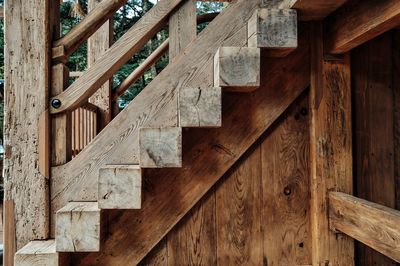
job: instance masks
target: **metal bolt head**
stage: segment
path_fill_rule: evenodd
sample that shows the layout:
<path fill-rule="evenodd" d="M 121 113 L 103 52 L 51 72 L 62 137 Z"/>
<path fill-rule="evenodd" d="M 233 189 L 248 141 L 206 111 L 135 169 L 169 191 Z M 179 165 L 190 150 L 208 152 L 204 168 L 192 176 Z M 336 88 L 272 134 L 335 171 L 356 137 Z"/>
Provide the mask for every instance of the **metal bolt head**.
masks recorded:
<path fill-rule="evenodd" d="M 58 99 L 53 99 L 51 103 L 52 107 L 57 109 L 61 107 L 61 101 Z"/>

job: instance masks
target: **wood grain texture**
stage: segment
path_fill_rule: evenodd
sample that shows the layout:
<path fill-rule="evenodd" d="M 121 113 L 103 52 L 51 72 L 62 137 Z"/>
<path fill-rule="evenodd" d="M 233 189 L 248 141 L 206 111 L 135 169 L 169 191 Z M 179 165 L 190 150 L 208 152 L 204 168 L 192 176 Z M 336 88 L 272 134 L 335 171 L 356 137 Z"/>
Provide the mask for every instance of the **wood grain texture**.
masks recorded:
<path fill-rule="evenodd" d="M 326 50 L 330 53 L 344 53 L 376 37 L 400 24 L 400 1 L 396 0 L 387 0 L 383 1 L 361 1 L 355 2 L 349 1 L 348 5 L 345 5 L 340 9 L 327 21 L 326 32 Z"/>
<path fill-rule="evenodd" d="M 400 69 L 400 31 L 396 29 L 393 33 L 392 56 L 393 62 L 392 83 L 394 94 L 393 103 L 394 101 L 394 174 L 396 185 L 396 209 L 400 209 L 400 75 L 399 77 Z"/>
<path fill-rule="evenodd" d="M 62 166 L 52 168 L 51 190 L 52 196 L 52 209 L 56 210 L 63 206 L 69 201 L 78 201 L 97 200 L 97 184 L 99 168 L 109 164 L 139 164 L 138 133 L 140 127 L 177 126 L 177 95 L 180 88 L 185 87 L 212 86 L 213 82 L 213 58 L 217 49 L 222 45 L 244 46 L 247 41 L 247 22 L 257 5 L 256 1 L 251 1 L 241 1 L 226 8 L 218 17 L 214 19 L 195 41 L 191 43 L 187 49 L 188 53 L 178 59 L 174 63 L 169 65 L 132 101 L 128 107 L 124 110 L 76 157 L 68 163 Z M 219 30 L 222 26 L 224 31 Z"/>
<path fill-rule="evenodd" d="M 100 210 L 97 202 L 70 202 L 64 207 L 57 211 L 56 218 L 57 220 L 55 232 L 56 238 L 56 248 L 57 252 L 96 252 L 100 250 L 101 232 L 101 228 L 100 224 L 101 220 Z"/>
<path fill-rule="evenodd" d="M 222 92 L 220 87 L 197 87 L 195 88 L 182 88 L 179 92 L 179 123 L 181 127 L 220 127 L 222 123 Z"/>
<path fill-rule="evenodd" d="M 119 212 L 115 211 L 111 213 L 109 235 L 104 247 L 105 252 L 92 253 L 82 257 L 75 255 L 74 260 L 75 265 L 92 265 L 100 262 L 104 265 L 136 265 L 198 201 L 234 163 L 286 109 L 297 97 L 309 83 L 309 69 L 303 66 L 309 64 L 309 53 L 308 38 L 300 39 L 299 48 L 286 58 L 263 60 L 261 80 L 262 87 L 254 93 L 242 95 L 227 94 L 223 101 L 224 111 L 224 123 L 221 129 L 196 129 L 184 131 L 183 140 L 188 139 L 184 135 L 191 136 L 189 140 L 183 143 L 183 169 L 159 169 L 145 171 L 145 182 L 144 199 L 141 210 Z M 250 4 L 249 0 L 239 3 Z M 126 228 L 135 228 L 135 230 L 126 230 Z M 127 252 L 128 248 L 133 252 Z"/>
<path fill-rule="evenodd" d="M 84 102 L 101 86 L 108 80 L 137 52 L 159 31 L 164 24 L 165 20 L 168 16 L 183 0 L 172 0 L 168 1 L 160 1 L 150 10 L 121 37 L 111 48 L 106 51 L 102 57 L 98 59 L 94 65 L 84 72 L 82 76 L 77 79 L 74 83 L 70 85 L 66 91 L 51 99 L 59 99 L 63 105 L 57 109 L 50 106 L 50 113 L 59 113 L 77 107 Z"/>
<path fill-rule="evenodd" d="M 170 63 L 174 61 L 176 56 L 178 56 L 187 45 L 196 38 L 197 33 L 197 29 L 196 0 L 187 0 L 170 16 L 169 23 L 169 37 L 170 41 L 169 50 L 169 59 Z"/>
<path fill-rule="evenodd" d="M 312 56 L 311 71 L 310 102 L 311 117 L 310 136 L 310 159 L 311 179 L 310 183 L 311 191 L 311 218 L 313 265 L 327 264 L 336 265 L 354 265 L 354 249 L 353 240 L 344 235 L 338 235 L 329 230 L 327 192 L 331 190 L 352 193 L 353 185 L 352 170 L 352 139 L 350 61 L 349 55 L 345 55 L 343 60 L 326 61 L 323 59 L 322 28 L 321 23 L 314 23 L 313 28 L 312 40 L 313 44 L 311 51 Z"/>
<path fill-rule="evenodd" d="M 262 265 L 263 258 L 262 253 L 262 249 L 263 237 L 261 233 L 261 216 L 258 214 L 262 204 L 261 199 L 261 149 L 257 147 L 256 152 L 252 152 L 238 167 L 234 167 L 232 171 L 227 177 L 223 179 L 216 191 L 216 223 L 217 237 L 218 265 Z"/>
<path fill-rule="evenodd" d="M 354 123 L 355 139 L 355 178 L 357 190 L 355 196 L 392 208 L 395 207 L 394 151 L 394 136 L 393 131 L 394 125 L 393 108 L 394 104 L 392 82 L 392 35 L 388 33 L 354 50 L 352 54 L 353 65 L 352 70 L 354 74 L 352 79 L 355 119 Z M 364 265 L 394 265 L 393 261 L 363 245 L 359 245 L 357 249 L 360 263 Z"/>
<path fill-rule="evenodd" d="M 263 8 L 256 11 L 248 23 L 248 47 L 256 47 L 263 48 L 263 53 L 265 53 L 269 56 L 274 56 L 278 57 L 287 55 L 297 47 L 297 12 L 293 9 L 271 9 Z"/>
<path fill-rule="evenodd" d="M 113 24 L 113 19 L 106 21 L 88 40 L 88 67 L 91 67 L 109 48 L 112 45 L 114 37 Z M 105 82 L 89 99 L 89 102 L 93 104 L 98 107 L 98 114 L 99 128 L 100 130 L 106 126 L 110 122 L 112 117 L 111 110 L 111 96 L 113 83 L 112 78 L 110 80 Z M 89 0 L 88 3 L 89 12 L 93 11 L 103 0 Z"/>
<path fill-rule="evenodd" d="M 4 228 L 3 243 L 4 247 L 3 258 L 3 265 L 7 265 L 14 266 L 14 256 L 16 252 L 16 231 L 14 213 L 14 200 L 4 200 L 3 206 L 4 210 L 3 215 L 4 213 L 3 230 Z"/>
<path fill-rule="evenodd" d="M 153 168 L 176 167 L 182 167 L 182 129 L 179 127 L 170 127 L 168 128 L 141 128 L 139 135 L 140 157 L 140 166 L 144 168 Z"/>
<path fill-rule="evenodd" d="M 309 115 L 308 94 L 303 94 L 286 112 L 280 119 L 275 128 L 272 128 L 261 145 L 262 171 L 262 210 L 261 214 L 263 239 L 263 251 L 264 261 L 271 265 L 311 265 L 311 254 L 310 209 L 309 203 L 310 199 L 309 174 Z"/>
<path fill-rule="evenodd" d="M 216 233 L 215 214 L 216 210 L 215 203 L 215 194 L 214 189 L 211 189 L 190 211 L 174 228 L 166 237 L 168 249 L 168 265 L 216 265 L 217 249 L 216 245 L 217 241 Z"/>
<path fill-rule="evenodd" d="M 100 169 L 99 173 L 98 196 L 98 205 L 100 209 L 140 209 L 142 198 L 142 169 L 137 165 L 110 165 Z"/>
<path fill-rule="evenodd" d="M 260 49 L 255 47 L 220 47 L 216 53 L 214 59 L 214 87 L 221 87 L 227 91 L 250 92 L 256 89 L 260 86 Z"/>
<path fill-rule="evenodd" d="M 399 228 L 400 220 L 400 211 L 399 211 L 343 193 L 337 192 L 329 192 L 329 216 L 331 229 L 340 231 L 365 244 L 393 259 L 400 263 L 400 232 Z M 374 265 L 391 265 L 389 264 L 380 264 L 383 262 Z"/>
<path fill-rule="evenodd" d="M 55 244 L 55 240 L 47 240 L 43 241 L 32 241 L 19 250 L 15 255 L 15 259 L 14 266 L 33 266 L 37 265 L 56 266 L 60 265 L 59 255 L 56 251 Z"/>
<path fill-rule="evenodd" d="M 168 266 L 168 256 L 167 251 L 168 253 L 167 246 L 167 239 L 166 237 L 160 241 L 147 255 L 138 265 L 141 266 Z"/>
<path fill-rule="evenodd" d="M 4 125 L 4 200 L 13 201 L 14 208 L 15 230 L 9 234 L 15 233 L 17 250 L 33 239 L 47 239 L 49 231 L 49 194 L 47 178 L 41 175 L 38 168 L 39 150 L 38 144 L 39 132 L 39 117 L 47 109 L 48 101 L 49 75 L 49 58 L 48 54 L 49 44 L 48 20 L 49 16 L 48 8 L 49 0 L 12 0 L 5 3 L 6 16 L 5 21 L 5 58 L 4 67 L 5 78 Z M 15 247 L 6 247 L 4 248 L 11 252 Z M 16 243 L 11 241 L 7 243 Z"/>

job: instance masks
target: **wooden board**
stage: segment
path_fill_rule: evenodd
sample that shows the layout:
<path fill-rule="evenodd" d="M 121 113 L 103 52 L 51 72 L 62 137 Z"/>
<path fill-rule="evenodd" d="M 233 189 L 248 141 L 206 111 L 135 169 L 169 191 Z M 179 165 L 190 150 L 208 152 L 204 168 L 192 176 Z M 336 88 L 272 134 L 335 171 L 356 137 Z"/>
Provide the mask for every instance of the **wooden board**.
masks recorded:
<path fill-rule="evenodd" d="M 329 230 L 329 225 L 327 209 L 328 203 L 327 192 L 332 190 L 345 192 L 351 194 L 353 189 L 352 164 L 352 139 L 351 104 L 350 56 L 346 54 L 342 60 L 327 61 L 323 59 L 322 27 L 320 23 L 313 24 L 312 45 L 311 51 L 312 55 L 311 72 L 310 101 L 311 124 L 310 129 L 310 156 L 311 218 L 313 261 L 313 265 L 327 264 L 338 265 L 354 265 L 354 251 L 353 240 L 344 235 L 338 235 Z"/>
<path fill-rule="evenodd" d="M 5 3 L 5 8 L 7 15 L 5 19 L 5 56 L 4 69 L 5 77 L 4 157 L 4 182 L 5 200 L 14 206 L 14 216 L 10 216 L 10 219 L 15 219 L 15 231 L 5 232 L 11 238 L 16 237 L 16 248 L 21 248 L 32 239 L 44 239 L 48 237 L 49 225 L 49 194 L 47 178 L 41 175 L 38 168 L 39 150 L 38 144 L 39 132 L 39 116 L 48 108 L 49 68 L 49 56 L 47 52 L 49 43 L 48 22 L 49 15 L 48 8 L 49 1 L 38 0 L 16 1 L 11 0 Z M 7 258 L 14 256 L 10 252 L 16 251 L 14 246 L 5 246 Z M 6 245 L 15 243 L 10 238 Z"/>
<path fill-rule="evenodd" d="M 264 260 L 270 265 L 311 265 L 311 256 L 312 250 L 311 243 L 310 216 L 309 159 L 309 117 L 308 94 L 303 94 L 285 113 L 275 127 L 270 129 L 261 145 L 262 167 L 262 190 L 263 194 L 261 218 L 262 222 L 262 233 L 264 234 L 263 247 Z"/>
<path fill-rule="evenodd" d="M 113 211 L 109 223 L 110 234 L 103 249 L 107 252 L 92 253 L 84 257 L 74 257 L 75 265 L 90 265 L 100 260 L 103 265 L 134 265 L 138 263 L 199 200 L 234 163 L 286 109 L 297 97 L 309 83 L 309 68 L 303 66 L 309 64 L 309 52 L 307 30 L 304 39 L 300 39 L 300 48 L 284 59 L 274 59 L 263 60 L 261 80 L 262 87 L 252 94 L 239 95 L 231 94 L 225 95 L 223 103 L 224 108 L 223 127 L 216 129 L 196 129 L 184 131 L 183 140 L 187 139 L 186 134 L 191 137 L 189 141 L 183 143 L 183 169 L 160 169 L 148 170 L 145 174 L 145 181 L 144 200 L 141 210 L 117 212 Z M 127 247 L 132 248 L 133 252 L 126 252 Z M 126 230 L 126 228 L 135 228 L 135 230 Z"/>
<path fill-rule="evenodd" d="M 56 252 L 55 244 L 55 240 L 46 240 L 42 241 L 31 241 L 16 253 L 15 258 L 15 266 L 27 266 L 38 265 L 57 266 L 62 265 L 61 262 L 63 256 Z"/>
<path fill-rule="evenodd" d="M 188 53 L 181 57 L 175 62 L 167 66 L 114 120 L 77 156 L 69 163 L 59 167 L 52 168 L 51 192 L 52 202 L 52 209 L 56 210 L 65 205 L 68 201 L 97 200 L 97 182 L 99 168 L 107 164 L 139 164 L 138 139 L 139 127 L 177 126 L 178 121 L 177 114 L 177 94 L 181 87 L 213 86 L 213 57 L 218 48 L 222 45 L 244 46 L 247 41 L 247 20 L 252 14 L 257 5 L 257 0 L 251 1 L 240 1 L 227 8 L 216 18 L 209 25 L 195 41 L 191 43 L 187 49 Z M 224 27 L 225 31 L 219 31 L 220 27 Z"/>
<path fill-rule="evenodd" d="M 395 208 L 394 151 L 394 142 L 393 128 L 394 123 L 393 112 L 392 65 L 392 35 L 388 33 L 354 50 L 352 57 L 353 64 L 352 68 L 353 74 L 354 114 L 356 118 L 354 122 L 355 140 L 355 178 L 357 190 L 355 196 L 392 208 Z M 393 262 L 389 259 L 375 251 L 363 245 L 357 245 L 359 263 L 363 265 L 389 265 Z"/>
<path fill-rule="evenodd" d="M 329 207 L 330 225 L 331 229 L 340 231 L 365 244 L 371 247 L 375 250 L 385 255 L 400 263 L 400 232 L 399 228 L 400 220 L 400 211 L 399 211 L 374 203 L 343 193 L 337 192 L 329 192 Z M 386 262 L 382 261 L 378 263 L 376 261 L 374 265 L 391 265 L 390 261 Z"/>
<path fill-rule="evenodd" d="M 400 1 L 396 0 L 387 0 L 383 1 L 350 1 L 334 14 L 326 23 L 326 50 L 330 53 L 345 53 L 358 46 L 399 25 L 400 23 Z"/>
<path fill-rule="evenodd" d="M 261 229 L 262 222 L 259 213 L 262 203 L 260 199 L 261 197 L 262 189 L 260 185 L 261 181 L 261 163 L 260 148 L 258 147 L 254 152 L 250 153 L 249 158 L 244 157 L 243 161 L 233 168 L 225 180 L 217 187 L 216 194 L 216 225 L 217 235 L 218 265 L 262 265 L 263 257 L 263 237 Z"/>
<path fill-rule="evenodd" d="M 392 55 L 393 63 L 392 68 L 393 66 L 392 75 L 393 79 L 392 84 L 394 92 L 393 94 L 394 96 L 393 100 L 394 104 L 394 174 L 396 185 L 396 209 L 400 209 L 400 74 L 399 76 L 400 70 L 400 30 L 394 30 L 393 33 Z"/>

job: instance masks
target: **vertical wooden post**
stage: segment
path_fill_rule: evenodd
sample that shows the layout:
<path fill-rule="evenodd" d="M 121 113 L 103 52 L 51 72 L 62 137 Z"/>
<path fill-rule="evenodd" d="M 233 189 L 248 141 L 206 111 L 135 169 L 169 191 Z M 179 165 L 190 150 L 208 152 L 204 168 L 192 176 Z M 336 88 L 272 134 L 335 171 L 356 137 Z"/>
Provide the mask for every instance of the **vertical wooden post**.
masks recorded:
<path fill-rule="evenodd" d="M 171 63 L 175 57 L 195 38 L 197 33 L 196 30 L 197 23 L 196 18 L 196 1 L 192 0 L 188 0 L 170 17 L 169 24 L 169 59 Z"/>
<path fill-rule="evenodd" d="M 88 41 L 88 65 L 89 67 L 95 63 L 104 53 L 112 44 L 113 40 L 113 24 L 112 20 L 109 20 L 100 28 L 93 35 Z M 89 98 L 89 102 L 99 107 L 99 116 L 98 120 L 100 129 L 104 128 L 111 120 L 112 116 L 111 100 L 112 86 L 112 80 L 108 80 L 92 97 Z M 89 11 L 95 8 L 96 5 L 102 1 L 100 0 L 89 0 L 88 3 Z"/>
<path fill-rule="evenodd" d="M 4 264 L 8 266 L 13 265 L 13 258 L 15 251 L 34 239 L 46 239 L 49 235 L 49 200 L 48 179 L 39 172 L 39 117 L 48 108 L 49 66 L 50 59 L 49 48 L 49 0 L 7 0 L 5 4 L 6 15 L 5 20 L 5 77 L 6 81 L 5 88 L 5 120 L 4 139 L 5 149 L 4 170 L 5 192 L 5 214 L 7 221 L 5 245 Z"/>
<path fill-rule="evenodd" d="M 328 192 L 332 190 L 352 194 L 352 141 L 351 118 L 351 93 L 350 70 L 350 59 L 347 53 L 341 60 L 327 61 L 323 59 L 323 36 L 321 23 L 314 23 L 313 28 L 311 52 L 312 56 L 310 98 L 311 122 L 310 133 L 311 201 L 312 255 L 313 265 L 354 265 L 354 247 L 353 240 L 346 236 L 329 230 L 328 217 Z"/>

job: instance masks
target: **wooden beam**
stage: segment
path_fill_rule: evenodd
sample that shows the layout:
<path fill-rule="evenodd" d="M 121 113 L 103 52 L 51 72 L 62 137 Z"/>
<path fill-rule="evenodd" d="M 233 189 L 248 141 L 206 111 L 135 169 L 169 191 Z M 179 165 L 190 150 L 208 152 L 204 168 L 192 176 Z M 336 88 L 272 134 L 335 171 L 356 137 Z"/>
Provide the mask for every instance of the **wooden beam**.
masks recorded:
<path fill-rule="evenodd" d="M 400 24 L 400 1 L 396 0 L 386 0 L 384 1 L 359 1 L 354 4 L 350 2 L 339 10 L 331 17 L 326 21 L 326 51 L 330 53 L 345 53 L 358 46 L 395 27 Z"/>
<path fill-rule="evenodd" d="M 400 262 L 400 211 L 389 208 L 385 206 L 374 203 L 340 192 L 329 192 L 329 214 L 330 228 L 335 231 L 340 231 L 363 243 L 398 262 Z"/>
<path fill-rule="evenodd" d="M 115 72 L 127 62 L 135 53 L 139 51 L 148 40 L 154 36 L 164 24 L 167 17 L 183 0 L 173 0 L 169 1 L 160 1 L 150 10 L 109 49 L 104 54 L 101 58 L 79 78 L 65 91 L 57 96 L 52 98 L 50 102 L 57 100 L 61 102 L 60 108 L 50 107 L 50 112 L 54 114 L 75 108 L 88 99 L 97 89 L 113 76 Z"/>
<path fill-rule="evenodd" d="M 196 37 L 197 33 L 197 27 L 196 18 L 197 20 L 196 11 L 196 0 L 187 0 L 183 5 L 172 14 L 169 20 L 169 41 L 170 39 L 169 48 L 169 61 L 173 62 L 174 58 Z"/>
<path fill-rule="evenodd" d="M 328 204 L 327 191 L 337 189 L 352 194 L 352 142 L 351 119 L 351 96 L 350 73 L 350 58 L 347 54 L 343 60 L 333 61 L 324 61 L 323 56 L 323 39 L 321 23 L 314 23 L 313 27 L 311 53 L 312 58 L 311 67 L 310 103 L 311 117 L 310 135 L 311 199 L 311 217 L 312 249 L 313 265 L 354 265 L 354 252 L 353 241 L 348 237 L 335 234 L 329 230 L 328 214 L 327 212 Z"/>
<path fill-rule="evenodd" d="M 177 60 L 174 64 L 170 64 L 119 114 L 81 153 L 68 164 L 58 167 L 52 168 L 51 189 L 53 201 L 53 211 L 58 209 L 74 198 L 74 201 L 97 200 L 97 184 L 99 168 L 109 164 L 139 164 L 139 152 L 138 147 L 140 127 L 173 127 L 178 126 L 177 106 L 177 94 L 181 87 L 213 86 L 213 78 L 211 74 L 213 70 L 213 60 L 215 53 L 220 46 L 244 46 L 247 42 L 247 21 L 258 4 L 258 0 L 246 1 L 242 0 L 229 6 L 214 20 L 208 26 L 199 37 L 186 48 L 188 52 Z M 225 31 L 221 31 L 220 27 L 224 27 Z M 86 167 L 90 164 L 94 167 Z M 80 179 L 79 176 L 86 176 Z"/>
<path fill-rule="evenodd" d="M 102 261 L 103 265 L 136 265 L 195 204 L 262 134 L 286 109 L 302 92 L 309 82 L 309 68 L 303 66 L 309 64 L 308 41 L 304 38 L 300 40 L 299 48 L 286 58 L 282 59 L 267 59 L 262 61 L 262 87 L 253 94 L 224 94 L 224 121 L 222 128 L 205 130 L 193 129 L 186 132 L 190 138 L 185 138 L 183 164 L 186 169 L 165 169 L 147 170 L 145 178 L 144 201 L 141 209 L 134 212 L 113 212 L 110 221 L 110 237 L 106 242 L 104 247 L 107 252 L 89 254 L 85 257 L 74 257 L 76 264 L 89 265 L 96 261 Z M 248 0 L 240 2 L 245 5 L 251 4 Z M 234 13 L 235 17 L 239 13 L 233 8 Z M 308 32 L 303 32 L 302 36 L 307 36 Z M 125 230 L 125 228 L 135 228 L 135 230 Z M 127 252 L 127 248 L 132 250 L 136 252 Z M 248 33 L 244 30 L 244 39 Z M 284 70 L 281 65 L 286 65 Z"/>
<path fill-rule="evenodd" d="M 98 29 L 88 40 L 88 67 L 90 68 L 109 48 L 112 44 L 114 35 L 113 24 L 113 20 L 111 19 L 102 24 L 104 25 Z M 99 123 L 99 131 L 103 128 L 111 121 L 112 117 L 111 98 L 113 81 L 111 77 L 111 79 L 107 81 L 89 98 L 89 102 L 97 106 L 98 108 L 97 119 Z M 90 11 L 95 10 L 97 6 L 101 4 L 101 2 L 106 0 L 88 0 L 88 6 Z"/>
<path fill-rule="evenodd" d="M 4 198 L 7 203 L 14 207 L 14 214 L 10 213 L 11 209 L 7 209 L 7 220 L 14 223 L 13 227 L 9 226 L 5 229 L 13 231 L 4 232 L 8 238 L 5 248 L 5 257 L 12 258 L 15 250 L 21 248 L 33 239 L 46 239 L 49 235 L 49 200 L 48 179 L 41 174 L 38 167 L 39 153 L 38 139 L 39 135 L 39 117 L 48 107 L 50 66 L 49 49 L 48 43 L 50 39 L 49 28 L 49 0 L 38 0 L 22 1 L 10 0 L 5 2 L 5 9 L 7 13 L 5 20 L 5 71 L 5 81 L 4 154 L 4 178 L 5 194 Z M 9 260 L 7 265 L 14 265 Z"/>
<path fill-rule="evenodd" d="M 71 54 L 82 44 L 94 33 L 108 20 L 110 19 L 119 8 L 127 2 L 127 0 L 104 0 L 94 9 L 77 25 L 68 32 L 65 36 L 58 40 L 54 42 L 53 48 L 53 60 L 59 60 L 65 62 L 69 55 Z M 62 53 L 56 53 L 54 52 L 60 49 L 61 46 Z"/>

